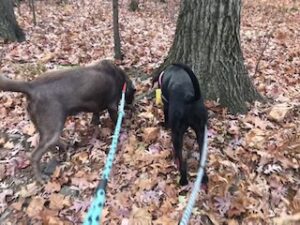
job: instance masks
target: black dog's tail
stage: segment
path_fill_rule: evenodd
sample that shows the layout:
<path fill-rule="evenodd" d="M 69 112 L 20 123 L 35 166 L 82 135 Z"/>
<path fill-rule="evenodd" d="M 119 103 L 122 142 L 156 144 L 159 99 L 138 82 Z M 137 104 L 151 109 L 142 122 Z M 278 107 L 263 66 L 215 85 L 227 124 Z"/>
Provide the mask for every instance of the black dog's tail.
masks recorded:
<path fill-rule="evenodd" d="M 195 95 L 193 101 L 196 101 L 200 99 L 201 97 L 201 93 L 199 85 L 199 82 L 196 76 L 189 66 L 185 65 L 186 64 L 176 63 L 171 64 L 178 67 L 179 67 L 185 70 L 188 74 L 192 82 L 194 89 Z"/>
<path fill-rule="evenodd" d="M 0 74 L 0 91 L 5 91 L 20 92 L 25 94 L 30 95 L 30 88 L 29 83 L 28 83 L 24 81 L 15 81 L 8 78 Z"/>

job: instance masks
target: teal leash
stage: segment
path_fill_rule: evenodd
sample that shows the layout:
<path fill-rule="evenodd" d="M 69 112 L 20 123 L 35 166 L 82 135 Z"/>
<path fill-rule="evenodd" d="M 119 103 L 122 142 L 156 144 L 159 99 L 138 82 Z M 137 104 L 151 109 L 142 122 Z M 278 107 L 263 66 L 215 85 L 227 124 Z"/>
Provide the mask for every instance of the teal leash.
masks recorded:
<path fill-rule="evenodd" d="M 199 167 L 196 180 L 193 187 L 192 192 L 191 194 L 185 210 L 181 219 L 180 224 L 181 225 L 188 225 L 189 220 L 192 213 L 193 208 L 197 199 L 198 193 L 201 186 L 202 180 L 204 174 L 204 170 L 206 162 L 208 149 L 207 132 L 207 126 L 205 126 L 204 140 L 202 148 L 202 154 L 200 163 L 200 167 Z"/>
<path fill-rule="evenodd" d="M 85 218 L 83 225 L 99 225 L 101 222 L 102 213 L 105 202 L 106 196 L 106 192 L 105 192 L 109 177 L 112 167 L 117 147 L 119 135 L 124 114 L 125 96 L 126 87 L 126 83 L 125 82 L 122 91 L 122 95 L 119 107 L 117 123 L 114 132 L 111 147 L 110 145 L 110 150 L 107 157 L 104 169 L 102 174 L 102 178 L 96 190 L 96 194 L 92 203 Z"/>

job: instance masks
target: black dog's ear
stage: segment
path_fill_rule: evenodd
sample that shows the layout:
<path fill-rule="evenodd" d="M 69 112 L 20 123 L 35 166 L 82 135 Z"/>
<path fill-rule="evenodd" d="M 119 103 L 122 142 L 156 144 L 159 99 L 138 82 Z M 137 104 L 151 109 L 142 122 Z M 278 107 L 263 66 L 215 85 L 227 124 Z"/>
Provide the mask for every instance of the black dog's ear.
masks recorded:
<path fill-rule="evenodd" d="M 160 74 L 161 73 L 156 73 L 152 78 L 152 87 L 150 88 L 153 88 L 155 83 L 158 82 Z"/>

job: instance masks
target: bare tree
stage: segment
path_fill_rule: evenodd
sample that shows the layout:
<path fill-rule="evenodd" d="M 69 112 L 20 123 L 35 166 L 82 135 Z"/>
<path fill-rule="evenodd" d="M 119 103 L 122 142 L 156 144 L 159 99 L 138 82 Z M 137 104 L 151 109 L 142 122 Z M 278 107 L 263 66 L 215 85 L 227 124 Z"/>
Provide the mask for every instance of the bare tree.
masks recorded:
<path fill-rule="evenodd" d="M 33 22 L 35 26 L 37 22 L 36 21 L 35 5 L 35 1 L 33 0 L 29 0 L 29 4 L 31 11 L 32 9 L 33 21 Z"/>
<path fill-rule="evenodd" d="M 119 30 L 119 25 L 118 4 L 118 0 L 114 0 L 112 1 L 113 5 L 113 21 L 114 45 L 115 59 L 119 59 L 120 60 L 122 59 L 121 44 Z"/>
<path fill-rule="evenodd" d="M 13 41 L 17 41 L 20 42 L 25 40 L 25 35 L 24 33 L 17 23 L 13 8 L 13 2 L 10 0 L 0 0 L 0 37 L 1 37 L 5 40 Z"/>
<path fill-rule="evenodd" d="M 204 98 L 218 100 L 221 105 L 228 107 L 232 113 L 246 112 L 247 108 L 246 102 L 252 102 L 256 100 L 262 100 L 261 95 L 257 92 L 252 83 L 244 64 L 243 56 L 240 43 L 240 26 L 241 0 L 229 0 L 225 1 L 215 0 L 182 0 L 173 44 L 165 61 L 160 67 L 158 71 L 163 69 L 168 65 L 175 62 L 179 62 L 187 64 L 191 66 L 200 81 L 201 88 Z"/>

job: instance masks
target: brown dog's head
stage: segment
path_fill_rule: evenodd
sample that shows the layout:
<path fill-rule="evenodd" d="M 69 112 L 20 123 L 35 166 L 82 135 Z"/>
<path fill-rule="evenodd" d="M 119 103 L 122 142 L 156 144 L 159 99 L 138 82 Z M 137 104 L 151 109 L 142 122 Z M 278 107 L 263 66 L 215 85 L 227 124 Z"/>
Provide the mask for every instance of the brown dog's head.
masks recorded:
<path fill-rule="evenodd" d="M 126 83 L 125 100 L 127 104 L 131 104 L 132 103 L 134 99 L 134 95 L 136 91 L 136 90 L 133 83 L 129 78 L 125 72 L 119 67 L 109 60 L 102 60 L 99 64 L 99 66 L 100 68 L 105 70 L 107 74 L 112 74 L 118 78 L 119 79 L 121 79 L 122 84 L 121 82 L 122 88 L 124 83 L 125 81 Z"/>

